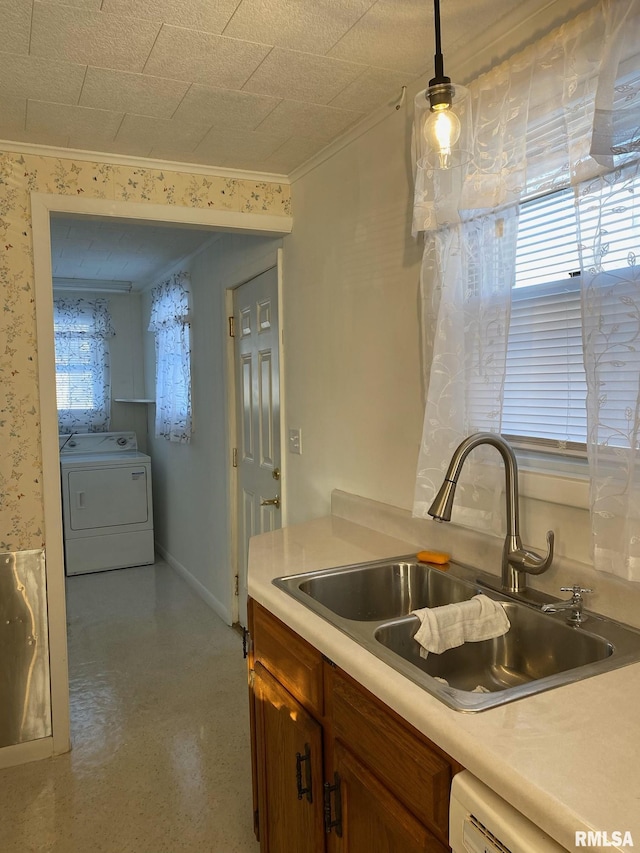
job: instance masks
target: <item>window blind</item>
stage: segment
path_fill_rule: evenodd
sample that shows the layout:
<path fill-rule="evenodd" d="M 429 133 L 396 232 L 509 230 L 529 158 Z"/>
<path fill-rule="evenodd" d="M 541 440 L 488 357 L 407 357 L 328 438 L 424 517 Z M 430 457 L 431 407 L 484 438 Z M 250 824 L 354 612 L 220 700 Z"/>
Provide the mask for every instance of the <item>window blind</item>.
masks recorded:
<path fill-rule="evenodd" d="M 580 289 L 575 279 L 514 289 L 507 355 L 507 365 L 503 405 L 502 432 L 514 436 L 525 436 L 544 439 L 562 448 L 568 442 L 586 443 L 586 381 L 583 363 Z"/>
<path fill-rule="evenodd" d="M 572 190 L 556 192 L 522 204 L 519 217 L 515 280 L 512 297 L 501 430 L 503 434 L 535 444 L 543 444 L 550 448 L 585 450 L 587 437 L 586 402 L 587 386 L 583 360 L 581 279 L 578 246 L 581 242 L 584 268 L 597 270 L 591 286 L 605 316 L 616 328 L 606 341 L 610 364 L 616 369 L 608 371 L 604 393 L 622 403 L 616 409 L 622 413 L 612 425 L 611 445 L 625 446 L 636 441 L 630 432 L 632 417 L 623 401 L 632 397 L 633 371 L 625 371 L 624 354 L 637 329 L 636 318 L 622 295 L 616 272 L 636 263 L 629 253 L 639 226 L 620 203 L 619 186 L 608 202 L 606 186 L 602 197 L 581 215 L 582 234 L 578 233 L 574 194 Z M 629 181 L 628 193 L 638 192 L 640 181 Z M 610 272 L 602 271 L 601 262 Z M 615 351 L 622 354 L 617 362 Z"/>
<path fill-rule="evenodd" d="M 586 380 L 583 363 L 580 278 L 573 192 L 569 190 L 553 193 L 523 204 L 520 209 L 516 255 L 516 271 L 512 300 L 503 406 L 502 432 L 510 436 L 530 439 L 557 448 L 580 446 L 586 442 Z"/>
<path fill-rule="evenodd" d="M 114 332 L 106 300 L 88 300 L 81 298 L 54 298 L 54 323 L 56 387 L 59 427 L 61 433 L 108 430 L 110 421 L 110 399 L 109 338 L 113 336 Z"/>
<path fill-rule="evenodd" d="M 89 338 L 84 334 L 67 333 L 64 348 L 59 346 L 56 355 L 56 392 L 58 409 L 93 409 L 99 407 L 95 395 L 93 377 L 96 354 L 93 348 L 99 348 L 98 359 L 103 358 L 104 343 L 101 339 Z"/>

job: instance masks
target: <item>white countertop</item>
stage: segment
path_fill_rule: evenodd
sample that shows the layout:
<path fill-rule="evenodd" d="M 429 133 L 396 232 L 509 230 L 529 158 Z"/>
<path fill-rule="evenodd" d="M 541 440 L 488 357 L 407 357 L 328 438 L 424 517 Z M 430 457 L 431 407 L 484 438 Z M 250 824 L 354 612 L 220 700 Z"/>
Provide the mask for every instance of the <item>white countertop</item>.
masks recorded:
<path fill-rule="evenodd" d="M 640 663 L 471 715 L 453 711 L 271 583 L 275 577 L 416 552 L 413 544 L 333 516 L 296 525 L 252 538 L 249 553 L 249 594 L 377 696 L 570 851 L 575 850 L 575 831 L 592 831 L 632 833 L 636 848 L 640 845 Z M 605 850 L 629 850 L 623 847 L 607 846 Z"/>

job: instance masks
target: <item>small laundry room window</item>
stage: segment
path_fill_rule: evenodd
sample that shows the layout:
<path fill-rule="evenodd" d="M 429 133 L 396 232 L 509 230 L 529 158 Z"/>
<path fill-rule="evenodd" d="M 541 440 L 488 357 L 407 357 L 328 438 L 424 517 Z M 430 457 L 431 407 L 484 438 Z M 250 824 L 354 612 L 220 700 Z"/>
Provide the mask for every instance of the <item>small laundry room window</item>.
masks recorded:
<path fill-rule="evenodd" d="M 111 392 L 109 354 L 109 339 L 115 335 L 106 299 L 87 300 L 82 298 L 54 298 L 54 328 L 57 407 L 60 433 L 108 431 L 110 424 L 110 410 Z"/>

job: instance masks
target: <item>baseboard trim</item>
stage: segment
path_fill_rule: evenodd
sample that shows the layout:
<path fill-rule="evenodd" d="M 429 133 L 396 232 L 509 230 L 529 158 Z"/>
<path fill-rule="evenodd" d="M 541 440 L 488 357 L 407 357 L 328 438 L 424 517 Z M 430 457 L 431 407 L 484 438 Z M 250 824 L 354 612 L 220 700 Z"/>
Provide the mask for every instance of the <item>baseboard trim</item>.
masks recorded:
<path fill-rule="evenodd" d="M 169 566 L 180 575 L 196 594 L 228 625 L 232 624 L 231 615 L 227 607 L 220 602 L 189 570 L 170 554 L 163 546 L 156 542 L 155 547 L 156 551 Z"/>
<path fill-rule="evenodd" d="M 36 740 L 4 747 L 0 748 L 0 769 L 8 768 L 43 759 L 52 757 L 54 753 L 53 737 L 45 737 Z"/>

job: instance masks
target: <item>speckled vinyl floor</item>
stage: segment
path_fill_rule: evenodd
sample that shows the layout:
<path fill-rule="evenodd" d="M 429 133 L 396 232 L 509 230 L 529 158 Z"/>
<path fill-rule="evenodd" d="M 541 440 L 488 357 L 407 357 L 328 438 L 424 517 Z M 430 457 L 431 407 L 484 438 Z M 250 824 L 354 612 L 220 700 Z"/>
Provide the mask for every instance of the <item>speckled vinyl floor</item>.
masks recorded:
<path fill-rule="evenodd" d="M 72 751 L 68 755 L 0 771 L 0 850 L 4 853 L 230 853 L 259 850 L 252 831 L 249 731 L 245 667 L 239 635 L 220 620 L 168 566 L 158 565 L 67 578 L 71 699 Z"/>

